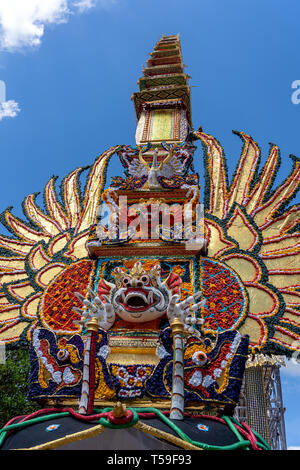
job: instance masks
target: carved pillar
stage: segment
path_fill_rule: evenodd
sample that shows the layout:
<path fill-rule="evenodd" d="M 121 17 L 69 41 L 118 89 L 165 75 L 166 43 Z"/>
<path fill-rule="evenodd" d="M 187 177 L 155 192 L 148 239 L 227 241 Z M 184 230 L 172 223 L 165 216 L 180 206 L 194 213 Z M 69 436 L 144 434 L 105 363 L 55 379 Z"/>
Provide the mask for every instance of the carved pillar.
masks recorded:
<path fill-rule="evenodd" d="M 84 357 L 82 386 L 81 395 L 79 403 L 79 408 L 78 412 L 84 415 L 91 414 L 93 410 L 94 402 L 94 388 L 95 366 L 95 344 L 99 326 L 97 318 L 93 317 L 87 322 L 87 337 L 85 345 Z"/>
<path fill-rule="evenodd" d="M 181 321 L 176 317 L 170 325 L 171 326 L 173 337 L 174 352 L 173 367 L 173 375 L 172 394 L 171 403 L 170 418 L 182 420 L 184 417 L 184 376 L 183 353 L 183 325 Z"/>

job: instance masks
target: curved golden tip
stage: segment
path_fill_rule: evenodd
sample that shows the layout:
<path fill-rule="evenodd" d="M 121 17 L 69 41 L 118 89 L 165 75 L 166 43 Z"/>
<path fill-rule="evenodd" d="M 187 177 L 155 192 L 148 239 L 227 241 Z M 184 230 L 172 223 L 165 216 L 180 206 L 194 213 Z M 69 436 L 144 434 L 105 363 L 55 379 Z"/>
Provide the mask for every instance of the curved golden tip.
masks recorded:
<path fill-rule="evenodd" d="M 117 418 L 121 418 L 125 415 L 126 411 L 126 405 L 122 404 L 121 402 L 117 402 L 112 411 L 114 417 Z"/>

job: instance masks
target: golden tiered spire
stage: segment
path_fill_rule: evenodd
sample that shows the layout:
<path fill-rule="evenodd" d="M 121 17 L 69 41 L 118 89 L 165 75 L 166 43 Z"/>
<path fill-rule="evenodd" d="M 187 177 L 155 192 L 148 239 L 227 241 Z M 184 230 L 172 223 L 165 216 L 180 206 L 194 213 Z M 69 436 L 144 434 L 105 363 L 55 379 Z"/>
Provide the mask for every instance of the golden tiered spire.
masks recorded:
<path fill-rule="evenodd" d="M 179 35 L 173 36 L 163 36 L 156 44 L 152 53 L 147 61 L 147 67 L 143 69 L 143 77 L 138 82 L 140 91 L 133 94 L 132 98 L 134 103 L 137 119 L 136 144 L 142 144 L 150 142 L 154 145 L 163 141 L 180 143 L 184 141 L 188 133 L 188 129 L 192 127 L 191 120 L 190 88 L 187 82 L 189 76 L 184 73 L 184 65 L 182 61 L 181 47 L 179 37 Z"/>

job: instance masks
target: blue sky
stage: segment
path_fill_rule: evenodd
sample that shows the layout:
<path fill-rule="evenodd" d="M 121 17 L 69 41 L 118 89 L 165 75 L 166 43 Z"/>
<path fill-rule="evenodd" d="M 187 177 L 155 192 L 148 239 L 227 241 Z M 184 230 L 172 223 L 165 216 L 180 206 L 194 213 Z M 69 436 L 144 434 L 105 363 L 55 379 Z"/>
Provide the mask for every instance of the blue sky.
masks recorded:
<path fill-rule="evenodd" d="M 223 146 L 228 159 L 229 172 L 233 172 L 241 150 L 241 141 L 231 130 L 243 131 L 253 136 L 262 149 L 262 164 L 267 156 L 270 141 L 281 148 L 282 164 L 275 183 L 283 180 L 293 166 L 289 154 L 300 156 L 299 126 L 300 122 L 300 103 L 292 103 L 292 83 L 300 79 L 299 58 L 300 29 L 299 22 L 300 5 L 297 0 L 190 0 L 43 0 L 0 0 L 0 80 L 5 83 L 5 105 L 0 103 L 0 153 L 1 165 L 0 210 L 13 205 L 15 215 L 22 216 L 21 202 L 28 193 L 42 191 L 52 174 L 63 177 L 76 167 L 91 164 L 97 156 L 114 144 L 134 144 L 136 121 L 130 94 L 138 90 L 137 81 L 156 41 L 164 34 L 180 34 L 183 56 L 192 89 L 192 116 L 195 129 L 201 125 L 205 131 L 216 136 Z M 300 390 L 300 366 L 287 368 L 283 373 L 283 394 L 285 402 L 288 446 L 300 446 L 298 398 Z M 111 173 L 117 167 L 112 165 Z"/>

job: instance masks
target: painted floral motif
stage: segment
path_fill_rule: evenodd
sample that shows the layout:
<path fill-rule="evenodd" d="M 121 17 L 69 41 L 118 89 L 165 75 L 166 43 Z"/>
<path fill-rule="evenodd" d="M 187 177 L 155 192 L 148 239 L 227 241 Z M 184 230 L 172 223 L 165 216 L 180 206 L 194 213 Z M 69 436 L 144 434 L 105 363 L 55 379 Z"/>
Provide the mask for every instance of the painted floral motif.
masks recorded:
<path fill-rule="evenodd" d="M 38 328 L 33 331 L 30 347 L 30 363 L 31 361 L 29 396 L 35 398 L 48 396 L 71 397 L 77 397 L 81 391 L 82 373 L 84 344 L 80 335 L 74 335 L 68 338 L 61 337 L 59 340 L 54 333 L 47 329 L 43 328 Z"/>
<path fill-rule="evenodd" d="M 248 353 L 249 338 L 246 336 L 241 336 L 237 330 L 228 330 L 218 334 L 216 343 L 212 343 L 207 339 L 204 343 L 191 336 L 186 343 L 184 354 L 185 370 L 184 380 L 185 386 L 185 400 L 199 400 L 209 401 L 214 400 L 231 403 L 237 403 L 239 399 L 241 382 Z"/>
<path fill-rule="evenodd" d="M 198 423 L 200 424 L 196 424 L 198 425 L 196 426 L 198 430 L 208 432 L 209 430 L 209 426 L 205 425 L 201 423 Z"/>
<path fill-rule="evenodd" d="M 45 430 L 48 432 L 54 431 L 60 427 L 60 424 L 53 424 L 48 426 L 47 426 Z"/>
<path fill-rule="evenodd" d="M 144 393 L 144 388 L 145 382 L 150 376 L 153 370 L 153 366 L 147 365 L 127 366 L 123 366 L 116 364 L 111 364 L 110 367 L 111 374 L 114 382 L 118 398 L 131 398 L 142 397 Z"/>
<path fill-rule="evenodd" d="M 203 309 L 204 323 L 205 330 L 210 331 L 223 331 L 227 329 L 236 328 L 239 323 L 244 319 L 247 311 L 248 299 L 243 285 L 239 278 L 227 265 L 217 261 L 207 259 L 203 259 L 201 269 L 202 274 L 201 277 L 202 287 L 206 300 L 206 304 Z"/>

